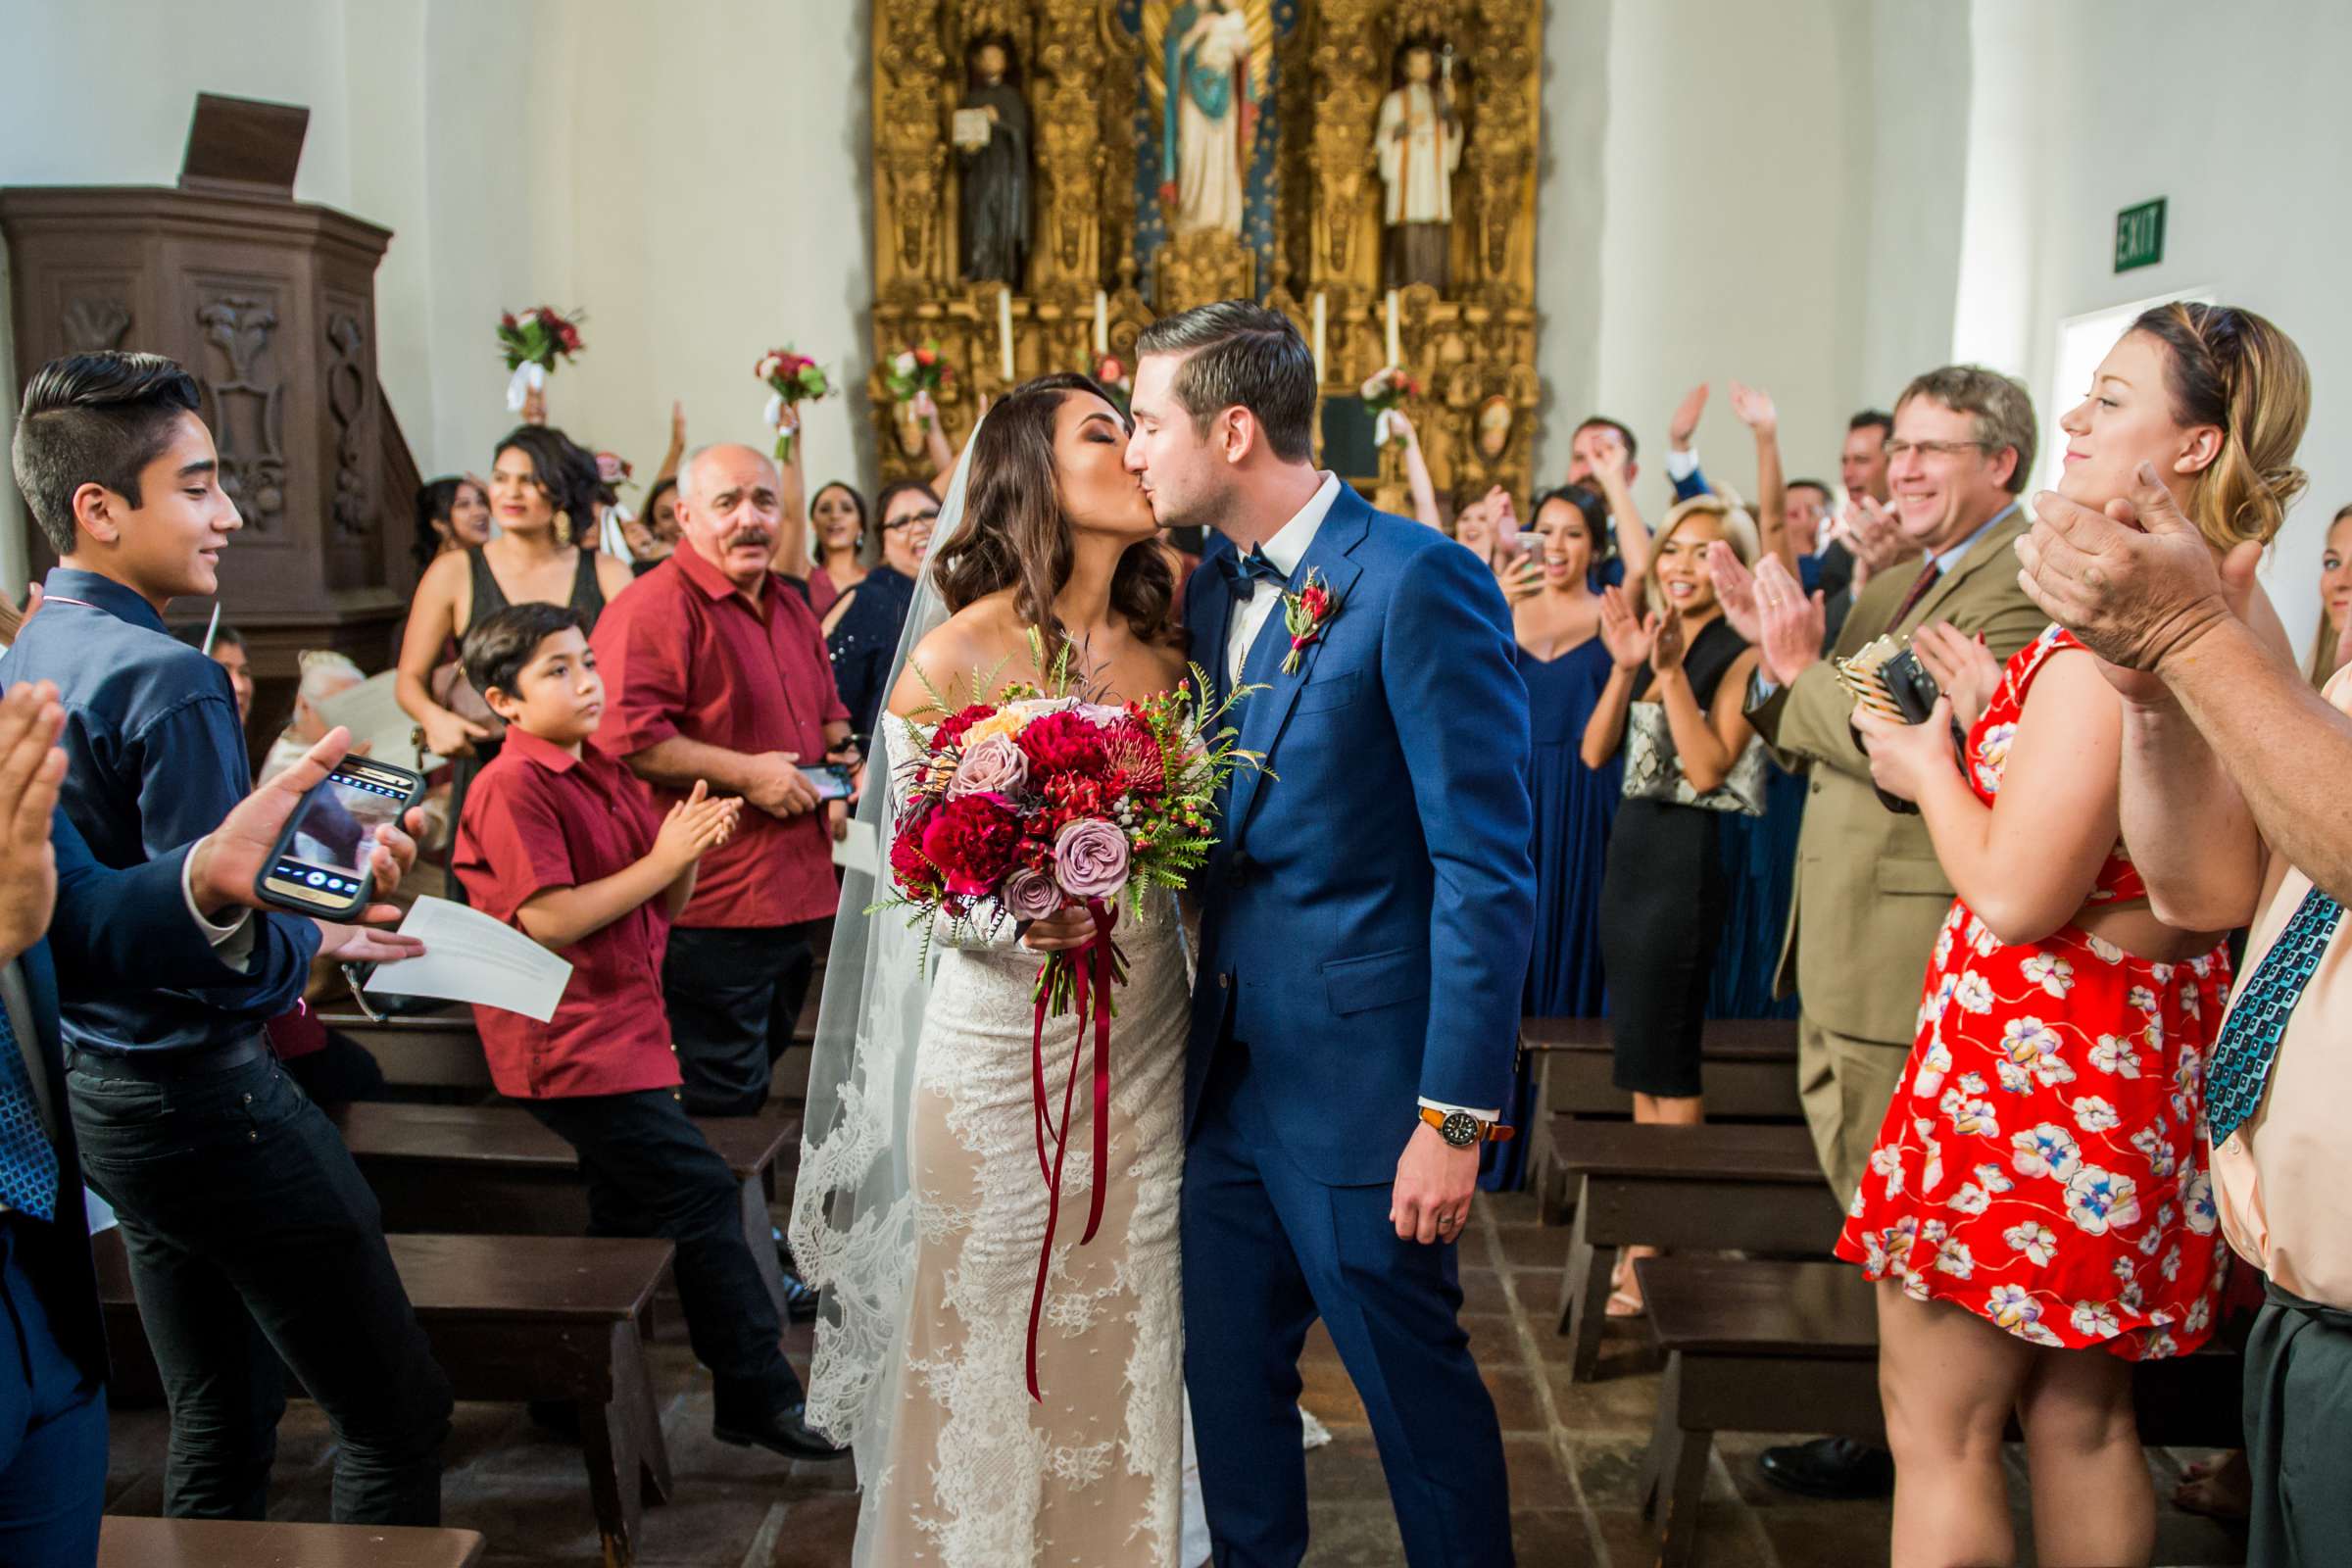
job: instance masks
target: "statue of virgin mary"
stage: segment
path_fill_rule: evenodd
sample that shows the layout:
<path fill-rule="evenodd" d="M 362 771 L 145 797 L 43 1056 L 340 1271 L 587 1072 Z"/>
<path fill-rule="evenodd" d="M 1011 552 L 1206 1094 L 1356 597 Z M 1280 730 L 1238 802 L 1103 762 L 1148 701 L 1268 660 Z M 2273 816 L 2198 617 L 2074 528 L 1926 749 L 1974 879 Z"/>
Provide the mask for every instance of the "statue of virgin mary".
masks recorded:
<path fill-rule="evenodd" d="M 1163 39 L 1164 101 L 1161 202 L 1178 235 L 1205 229 L 1241 234 L 1246 201 L 1244 172 L 1251 137 L 1254 103 L 1263 86 L 1250 80 L 1251 40 L 1250 23 L 1241 5 L 1222 0 L 1183 0 L 1170 10 Z"/>

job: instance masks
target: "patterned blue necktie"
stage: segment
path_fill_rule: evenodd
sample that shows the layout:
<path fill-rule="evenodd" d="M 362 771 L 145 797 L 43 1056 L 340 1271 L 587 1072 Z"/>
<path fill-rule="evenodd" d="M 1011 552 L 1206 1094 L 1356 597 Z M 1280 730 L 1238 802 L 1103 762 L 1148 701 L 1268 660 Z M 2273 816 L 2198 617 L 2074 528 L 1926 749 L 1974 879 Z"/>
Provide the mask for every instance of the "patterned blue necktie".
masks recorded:
<path fill-rule="evenodd" d="M 2310 890 L 2271 949 L 2265 955 L 2222 1027 L 2205 1077 L 2206 1107 L 2211 1141 L 2218 1148 L 2259 1107 L 2278 1046 L 2291 1014 L 2328 946 L 2343 911 L 2341 904 L 2315 886 Z"/>
<path fill-rule="evenodd" d="M 45 1129 L 23 1054 L 5 1006 L 0 1006 L 0 1202 L 42 1221 L 53 1221 L 59 1188 L 59 1165 L 56 1150 Z"/>

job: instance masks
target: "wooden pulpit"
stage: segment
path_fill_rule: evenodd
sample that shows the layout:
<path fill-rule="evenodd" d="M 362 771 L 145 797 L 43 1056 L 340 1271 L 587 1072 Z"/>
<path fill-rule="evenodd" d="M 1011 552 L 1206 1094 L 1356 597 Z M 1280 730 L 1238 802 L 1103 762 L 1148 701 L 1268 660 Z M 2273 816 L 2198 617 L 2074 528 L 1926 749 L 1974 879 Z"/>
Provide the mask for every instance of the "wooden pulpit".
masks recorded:
<path fill-rule="evenodd" d="M 258 748 L 286 721 L 301 650 L 336 648 L 371 670 L 388 666 L 416 572 L 409 559 L 416 470 L 377 383 L 373 275 L 391 232 L 346 214 L 291 197 L 308 109 L 200 94 L 177 185 L 0 188 L 0 229 L 10 252 L 19 386 L 49 360 L 76 352 L 116 349 L 160 352 L 195 374 L 221 462 L 220 480 L 244 520 L 221 564 L 221 614 L 245 635 L 259 684 L 251 728 Z M 36 578 L 56 558 L 35 523 L 28 548 Z M 172 608 L 174 622 L 209 617 L 210 603 L 181 601 Z"/>

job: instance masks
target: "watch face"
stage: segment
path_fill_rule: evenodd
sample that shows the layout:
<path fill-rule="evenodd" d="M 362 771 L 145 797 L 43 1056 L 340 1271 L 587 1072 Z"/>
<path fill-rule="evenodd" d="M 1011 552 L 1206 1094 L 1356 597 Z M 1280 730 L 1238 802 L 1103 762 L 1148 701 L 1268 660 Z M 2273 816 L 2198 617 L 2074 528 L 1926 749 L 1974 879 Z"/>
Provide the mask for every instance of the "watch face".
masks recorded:
<path fill-rule="evenodd" d="M 1442 1137 L 1450 1145 L 1456 1148 L 1468 1148 L 1478 1141 L 1478 1122 L 1466 1112 L 1454 1111 L 1446 1117 L 1440 1129 Z"/>

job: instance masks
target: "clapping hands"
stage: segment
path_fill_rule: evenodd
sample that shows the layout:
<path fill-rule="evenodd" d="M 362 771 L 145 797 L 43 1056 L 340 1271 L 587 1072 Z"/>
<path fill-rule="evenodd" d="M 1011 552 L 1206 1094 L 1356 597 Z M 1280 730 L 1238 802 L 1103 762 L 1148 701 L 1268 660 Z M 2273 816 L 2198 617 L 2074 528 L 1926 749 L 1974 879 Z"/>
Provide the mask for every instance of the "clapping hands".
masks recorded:
<path fill-rule="evenodd" d="M 1658 620 L 1654 612 L 1645 620 L 1638 615 L 1622 588 L 1612 585 L 1603 589 L 1600 610 L 1600 636 L 1617 668 L 1628 671 L 1636 670 L 1651 661 L 1655 648 Z"/>
<path fill-rule="evenodd" d="M 1910 643 L 1920 662 L 1951 704 L 1952 713 L 1963 729 L 1972 729 L 1984 710 L 2003 678 L 2003 668 L 1979 636 L 1972 639 L 1944 620 L 1917 628 Z"/>

